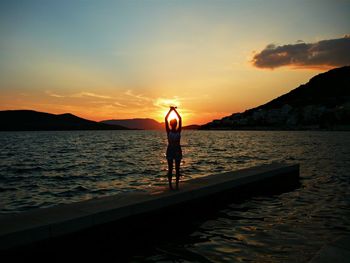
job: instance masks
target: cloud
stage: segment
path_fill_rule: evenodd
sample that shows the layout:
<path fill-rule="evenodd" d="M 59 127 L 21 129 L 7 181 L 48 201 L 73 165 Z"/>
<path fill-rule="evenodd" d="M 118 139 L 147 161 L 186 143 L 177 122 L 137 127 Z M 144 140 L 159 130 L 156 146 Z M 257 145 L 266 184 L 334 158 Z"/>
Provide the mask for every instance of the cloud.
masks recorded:
<path fill-rule="evenodd" d="M 128 90 L 123 93 L 126 95 L 132 97 L 138 100 L 139 101 L 151 101 L 151 98 L 149 98 L 145 96 L 144 96 L 141 94 L 135 94 L 130 90 Z"/>
<path fill-rule="evenodd" d="M 51 92 L 52 91 L 45 91 L 45 93 L 49 96 L 59 98 L 63 98 L 66 96 L 56 94 Z"/>
<path fill-rule="evenodd" d="M 105 99 L 112 99 L 112 97 L 111 96 L 101 95 L 89 92 L 79 92 L 81 93 L 74 94 L 70 97 L 91 97 Z"/>
<path fill-rule="evenodd" d="M 350 65 L 350 35 L 345 35 L 344 37 L 336 39 L 324 40 L 314 43 L 305 43 L 298 40 L 296 44 L 291 44 L 279 46 L 272 44 L 267 45 L 261 52 L 255 54 L 252 60 L 252 64 L 256 67 L 261 68 L 269 68 L 271 69 L 284 66 L 290 66 L 310 68 L 335 67 L 347 65 Z"/>
<path fill-rule="evenodd" d="M 126 105 L 120 103 L 116 101 L 116 102 L 113 103 L 114 106 L 121 107 L 126 107 Z"/>
<path fill-rule="evenodd" d="M 100 99 L 113 99 L 111 96 L 103 95 L 98 94 L 90 92 L 82 92 L 69 95 L 62 95 L 54 93 L 50 91 L 45 91 L 45 93 L 49 96 L 59 98 L 77 98 L 90 97 Z"/>
<path fill-rule="evenodd" d="M 176 97 L 175 97 L 171 99 L 167 98 L 158 98 L 154 101 L 153 105 L 160 108 L 169 108 L 169 106 L 180 106 L 181 104 L 180 99 Z"/>

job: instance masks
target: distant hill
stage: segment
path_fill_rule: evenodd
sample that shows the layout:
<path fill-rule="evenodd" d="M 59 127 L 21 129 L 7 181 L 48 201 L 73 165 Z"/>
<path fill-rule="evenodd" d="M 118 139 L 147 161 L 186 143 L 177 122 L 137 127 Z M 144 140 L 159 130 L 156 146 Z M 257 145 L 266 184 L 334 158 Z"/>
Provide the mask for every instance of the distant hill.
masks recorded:
<path fill-rule="evenodd" d="M 161 123 L 149 118 L 136 118 L 134 119 L 117 119 L 101 121 L 101 123 L 103 123 L 111 125 L 120 125 L 127 128 L 132 129 L 153 130 L 161 130 L 165 129 L 164 123 Z M 202 126 L 198 125 L 190 125 L 186 126 L 182 126 L 184 130 L 197 130 Z"/>
<path fill-rule="evenodd" d="M 149 118 L 135 118 L 133 119 L 119 119 L 105 120 L 100 122 L 100 123 L 112 125 L 120 125 L 124 127 L 126 127 L 130 129 L 136 129 L 151 130 L 155 130 L 164 129 L 164 123 L 161 123 Z"/>
<path fill-rule="evenodd" d="M 320 129 L 350 129 L 350 66 L 333 69 L 318 75 L 310 79 L 308 83 L 301 85 L 295 89 L 265 104 L 241 113 L 235 113 L 219 120 L 215 120 L 211 122 L 201 126 L 201 129 Z"/>
<path fill-rule="evenodd" d="M 188 130 L 197 130 L 201 128 L 201 125 L 196 125 L 195 124 L 191 125 L 185 126 L 181 129 Z"/>
<path fill-rule="evenodd" d="M 123 130 L 128 128 L 116 125 L 110 125 L 92 121 L 81 118 L 69 113 L 61 114 L 53 114 L 28 110 L 8 110 L 4 111 L 0 111 L 0 131 L 21 131 L 44 130 Z"/>

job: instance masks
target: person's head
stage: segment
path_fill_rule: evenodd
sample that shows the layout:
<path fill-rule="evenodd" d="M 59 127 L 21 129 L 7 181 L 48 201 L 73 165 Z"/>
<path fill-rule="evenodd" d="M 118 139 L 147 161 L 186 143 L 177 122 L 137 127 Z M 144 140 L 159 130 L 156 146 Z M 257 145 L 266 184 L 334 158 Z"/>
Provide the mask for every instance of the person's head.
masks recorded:
<path fill-rule="evenodd" d="M 176 119 L 172 119 L 171 121 L 170 119 L 170 125 L 173 131 L 174 130 L 175 130 L 177 126 L 177 120 Z"/>

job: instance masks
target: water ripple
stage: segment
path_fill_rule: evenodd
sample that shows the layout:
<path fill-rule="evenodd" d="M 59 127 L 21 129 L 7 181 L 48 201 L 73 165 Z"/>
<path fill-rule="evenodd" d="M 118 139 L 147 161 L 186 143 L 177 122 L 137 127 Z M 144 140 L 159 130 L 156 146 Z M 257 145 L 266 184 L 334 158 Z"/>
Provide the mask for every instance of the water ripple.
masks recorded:
<path fill-rule="evenodd" d="M 335 132 L 297 131 L 293 132 L 225 131 L 218 132 L 204 131 L 184 131 L 182 138 L 184 158 L 182 162 L 182 180 L 204 176 L 211 173 L 227 171 L 275 162 L 296 162 L 301 164 L 301 186 L 293 191 L 265 196 L 257 196 L 230 204 L 203 222 L 198 222 L 193 232 L 187 236 L 155 247 L 153 253 L 141 256 L 146 261 L 251 262 L 307 262 L 322 245 L 340 234 L 350 233 L 350 132 Z M 69 131 L 65 132 L 0 132 L 0 213 L 16 212 L 74 202 L 118 193 L 145 189 L 167 183 L 166 174 L 167 164 L 165 159 L 166 139 L 164 132 L 152 131 Z"/>

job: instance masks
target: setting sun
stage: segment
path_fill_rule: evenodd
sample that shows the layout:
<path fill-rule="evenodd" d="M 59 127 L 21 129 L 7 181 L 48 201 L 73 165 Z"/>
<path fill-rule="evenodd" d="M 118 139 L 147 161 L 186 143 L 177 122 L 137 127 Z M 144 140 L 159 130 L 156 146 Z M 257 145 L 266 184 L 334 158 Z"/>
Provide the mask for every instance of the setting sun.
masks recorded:
<path fill-rule="evenodd" d="M 168 117 L 168 121 L 173 120 L 171 119 L 176 119 L 178 122 L 179 120 L 175 112 L 173 110 Z"/>

